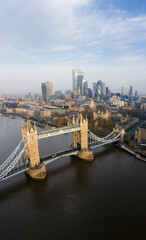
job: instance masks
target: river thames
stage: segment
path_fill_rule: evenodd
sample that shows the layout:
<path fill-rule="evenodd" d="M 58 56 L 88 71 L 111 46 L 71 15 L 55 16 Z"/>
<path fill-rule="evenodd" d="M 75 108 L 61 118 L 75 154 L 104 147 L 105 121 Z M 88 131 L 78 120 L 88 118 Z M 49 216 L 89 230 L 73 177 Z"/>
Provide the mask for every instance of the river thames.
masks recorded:
<path fill-rule="evenodd" d="M 94 160 L 92 163 L 86 162 L 75 157 L 69 157 L 61 158 L 47 165 L 47 179 L 43 182 L 36 182 L 32 180 L 24 173 L 19 174 L 0 183 L 0 240 L 15 239 L 19 239 L 23 240 L 28 239 L 43 240 L 41 239 L 62 240 L 82 240 L 101 240 L 134 240 L 142 240 L 146 239 L 146 163 L 136 159 L 134 156 L 122 151 L 111 144 L 110 146 L 100 147 L 94 150 Z M 21 132 L 22 118 L 13 119 L 0 116 L 0 164 L 7 158 L 17 145 L 22 137 Z M 72 134 L 69 134 L 47 139 L 39 140 L 39 148 L 41 156 L 68 148 L 72 141 Z"/>

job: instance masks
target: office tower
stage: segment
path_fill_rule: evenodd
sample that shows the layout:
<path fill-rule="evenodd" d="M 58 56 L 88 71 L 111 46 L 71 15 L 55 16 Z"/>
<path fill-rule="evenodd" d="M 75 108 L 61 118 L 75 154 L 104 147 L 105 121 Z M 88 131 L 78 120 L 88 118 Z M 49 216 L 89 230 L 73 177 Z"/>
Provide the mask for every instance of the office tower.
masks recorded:
<path fill-rule="evenodd" d="M 95 97 L 98 98 L 103 99 L 105 97 L 106 93 L 106 87 L 105 83 L 100 80 L 99 80 L 96 85 Z"/>
<path fill-rule="evenodd" d="M 106 96 L 106 85 L 103 81 L 102 83 L 102 86 L 103 98 Z"/>
<path fill-rule="evenodd" d="M 137 98 L 139 95 L 138 91 L 136 89 L 135 91 L 135 97 Z"/>
<path fill-rule="evenodd" d="M 95 81 L 93 84 L 93 92 L 95 92 L 97 88 L 97 83 Z"/>
<path fill-rule="evenodd" d="M 130 86 L 129 94 L 132 98 L 133 94 L 133 86 Z"/>
<path fill-rule="evenodd" d="M 102 99 L 103 97 L 102 86 L 103 88 L 102 82 L 100 79 L 97 83 L 97 87 L 96 91 L 97 97 L 98 98 Z"/>
<path fill-rule="evenodd" d="M 108 95 L 109 91 L 109 87 L 106 87 L 106 95 Z"/>
<path fill-rule="evenodd" d="M 89 87 L 88 89 L 88 94 L 89 98 L 92 98 L 92 91 Z"/>
<path fill-rule="evenodd" d="M 123 86 L 121 89 L 121 92 L 122 96 L 127 95 L 128 95 L 128 87 L 127 86 Z"/>
<path fill-rule="evenodd" d="M 74 92 L 77 88 L 77 79 L 78 75 L 83 75 L 84 77 L 84 73 L 80 71 L 82 70 L 79 69 L 73 69 L 72 74 L 73 74 L 72 77 L 73 91 Z"/>
<path fill-rule="evenodd" d="M 80 93 L 83 97 L 84 93 L 84 76 L 82 75 L 78 75 L 77 78 L 77 89 L 79 86 L 80 90 Z"/>
<path fill-rule="evenodd" d="M 83 95 L 86 96 L 88 96 L 88 83 L 89 82 L 85 81 L 83 83 L 84 92 Z"/>
<path fill-rule="evenodd" d="M 95 81 L 93 84 L 93 96 L 94 96 L 97 89 L 97 83 Z"/>
<path fill-rule="evenodd" d="M 45 102 L 47 102 L 46 89 L 46 85 L 47 84 L 43 83 L 41 85 L 42 91 L 42 95 L 44 103 Z"/>
<path fill-rule="evenodd" d="M 48 102 L 50 95 L 54 94 L 53 93 L 53 83 L 51 82 L 47 82 L 49 81 L 46 82 L 41 84 L 42 90 L 43 101 Z"/>

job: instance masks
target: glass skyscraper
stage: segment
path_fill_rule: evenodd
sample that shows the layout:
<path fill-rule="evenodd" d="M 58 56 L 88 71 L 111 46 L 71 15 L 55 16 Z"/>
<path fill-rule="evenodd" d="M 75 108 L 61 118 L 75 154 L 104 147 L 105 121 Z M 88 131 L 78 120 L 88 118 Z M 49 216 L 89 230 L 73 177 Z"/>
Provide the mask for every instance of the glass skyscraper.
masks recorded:
<path fill-rule="evenodd" d="M 50 95 L 54 94 L 53 93 L 53 83 L 51 82 L 47 82 L 49 81 L 46 82 L 41 84 L 42 90 L 43 101 L 46 102 L 48 102 Z"/>

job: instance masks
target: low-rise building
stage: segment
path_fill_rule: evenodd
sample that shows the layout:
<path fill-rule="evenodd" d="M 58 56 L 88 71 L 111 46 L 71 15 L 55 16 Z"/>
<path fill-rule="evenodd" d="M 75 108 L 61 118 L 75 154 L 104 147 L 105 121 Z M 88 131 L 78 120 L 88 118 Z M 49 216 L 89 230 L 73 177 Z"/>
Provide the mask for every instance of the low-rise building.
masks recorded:
<path fill-rule="evenodd" d="M 46 109 L 42 108 L 43 109 L 36 109 L 34 112 L 34 117 L 39 119 L 43 119 L 51 117 L 51 110 Z"/>
<path fill-rule="evenodd" d="M 65 114 L 65 109 L 61 107 L 51 106 L 46 106 L 45 109 L 47 109 L 51 111 L 51 113 L 52 117 L 55 113 L 56 112 L 59 114 Z"/>
<path fill-rule="evenodd" d="M 142 128 L 138 128 L 135 132 L 135 139 L 137 143 L 138 144 L 142 143 L 140 142 L 146 143 L 146 128 L 144 127 L 140 127 Z"/>
<path fill-rule="evenodd" d="M 93 109 L 95 105 L 94 106 L 94 102 L 91 98 L 91 100 L 87 101 L 80 106 L 87 107 L 87 106 L 90 107 L 92 109 Z"/>

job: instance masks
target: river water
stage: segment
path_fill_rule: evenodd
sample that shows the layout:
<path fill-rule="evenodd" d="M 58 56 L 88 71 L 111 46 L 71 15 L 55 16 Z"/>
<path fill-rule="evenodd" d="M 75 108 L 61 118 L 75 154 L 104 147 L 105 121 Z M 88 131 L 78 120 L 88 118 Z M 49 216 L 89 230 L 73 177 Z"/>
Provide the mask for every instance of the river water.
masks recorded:
<path fill-rule="evenodd" d="M 133 240 L 146 239 L 146 164 L 127 153 L 122 151 L 111 144 L 111 146 L 101 147 L 94 150 L 94 161 L 91 163 L 82 161 L 75 157 L 69 157 L 61 158 L 47 165 L 47 179 L 43 182 L 36 182 L 32 180 L 24 173 L 19 174 L 0 183 L 0 240 L 11 239 L 22 239 L 20 240 L 30 239 L 73 240 L 88 239 L 92 240 L 97 239 Z M 21 138 L 21 126 L 22 118 L 13 119 L 5 117 L 0 117 L 0 164 L 6 159 L 18 144 Z M 67 148 L 72 141 L 72 135 L 69 134 L 42 140 L 39 140 L 39 148 L 41 156 Z"/>

